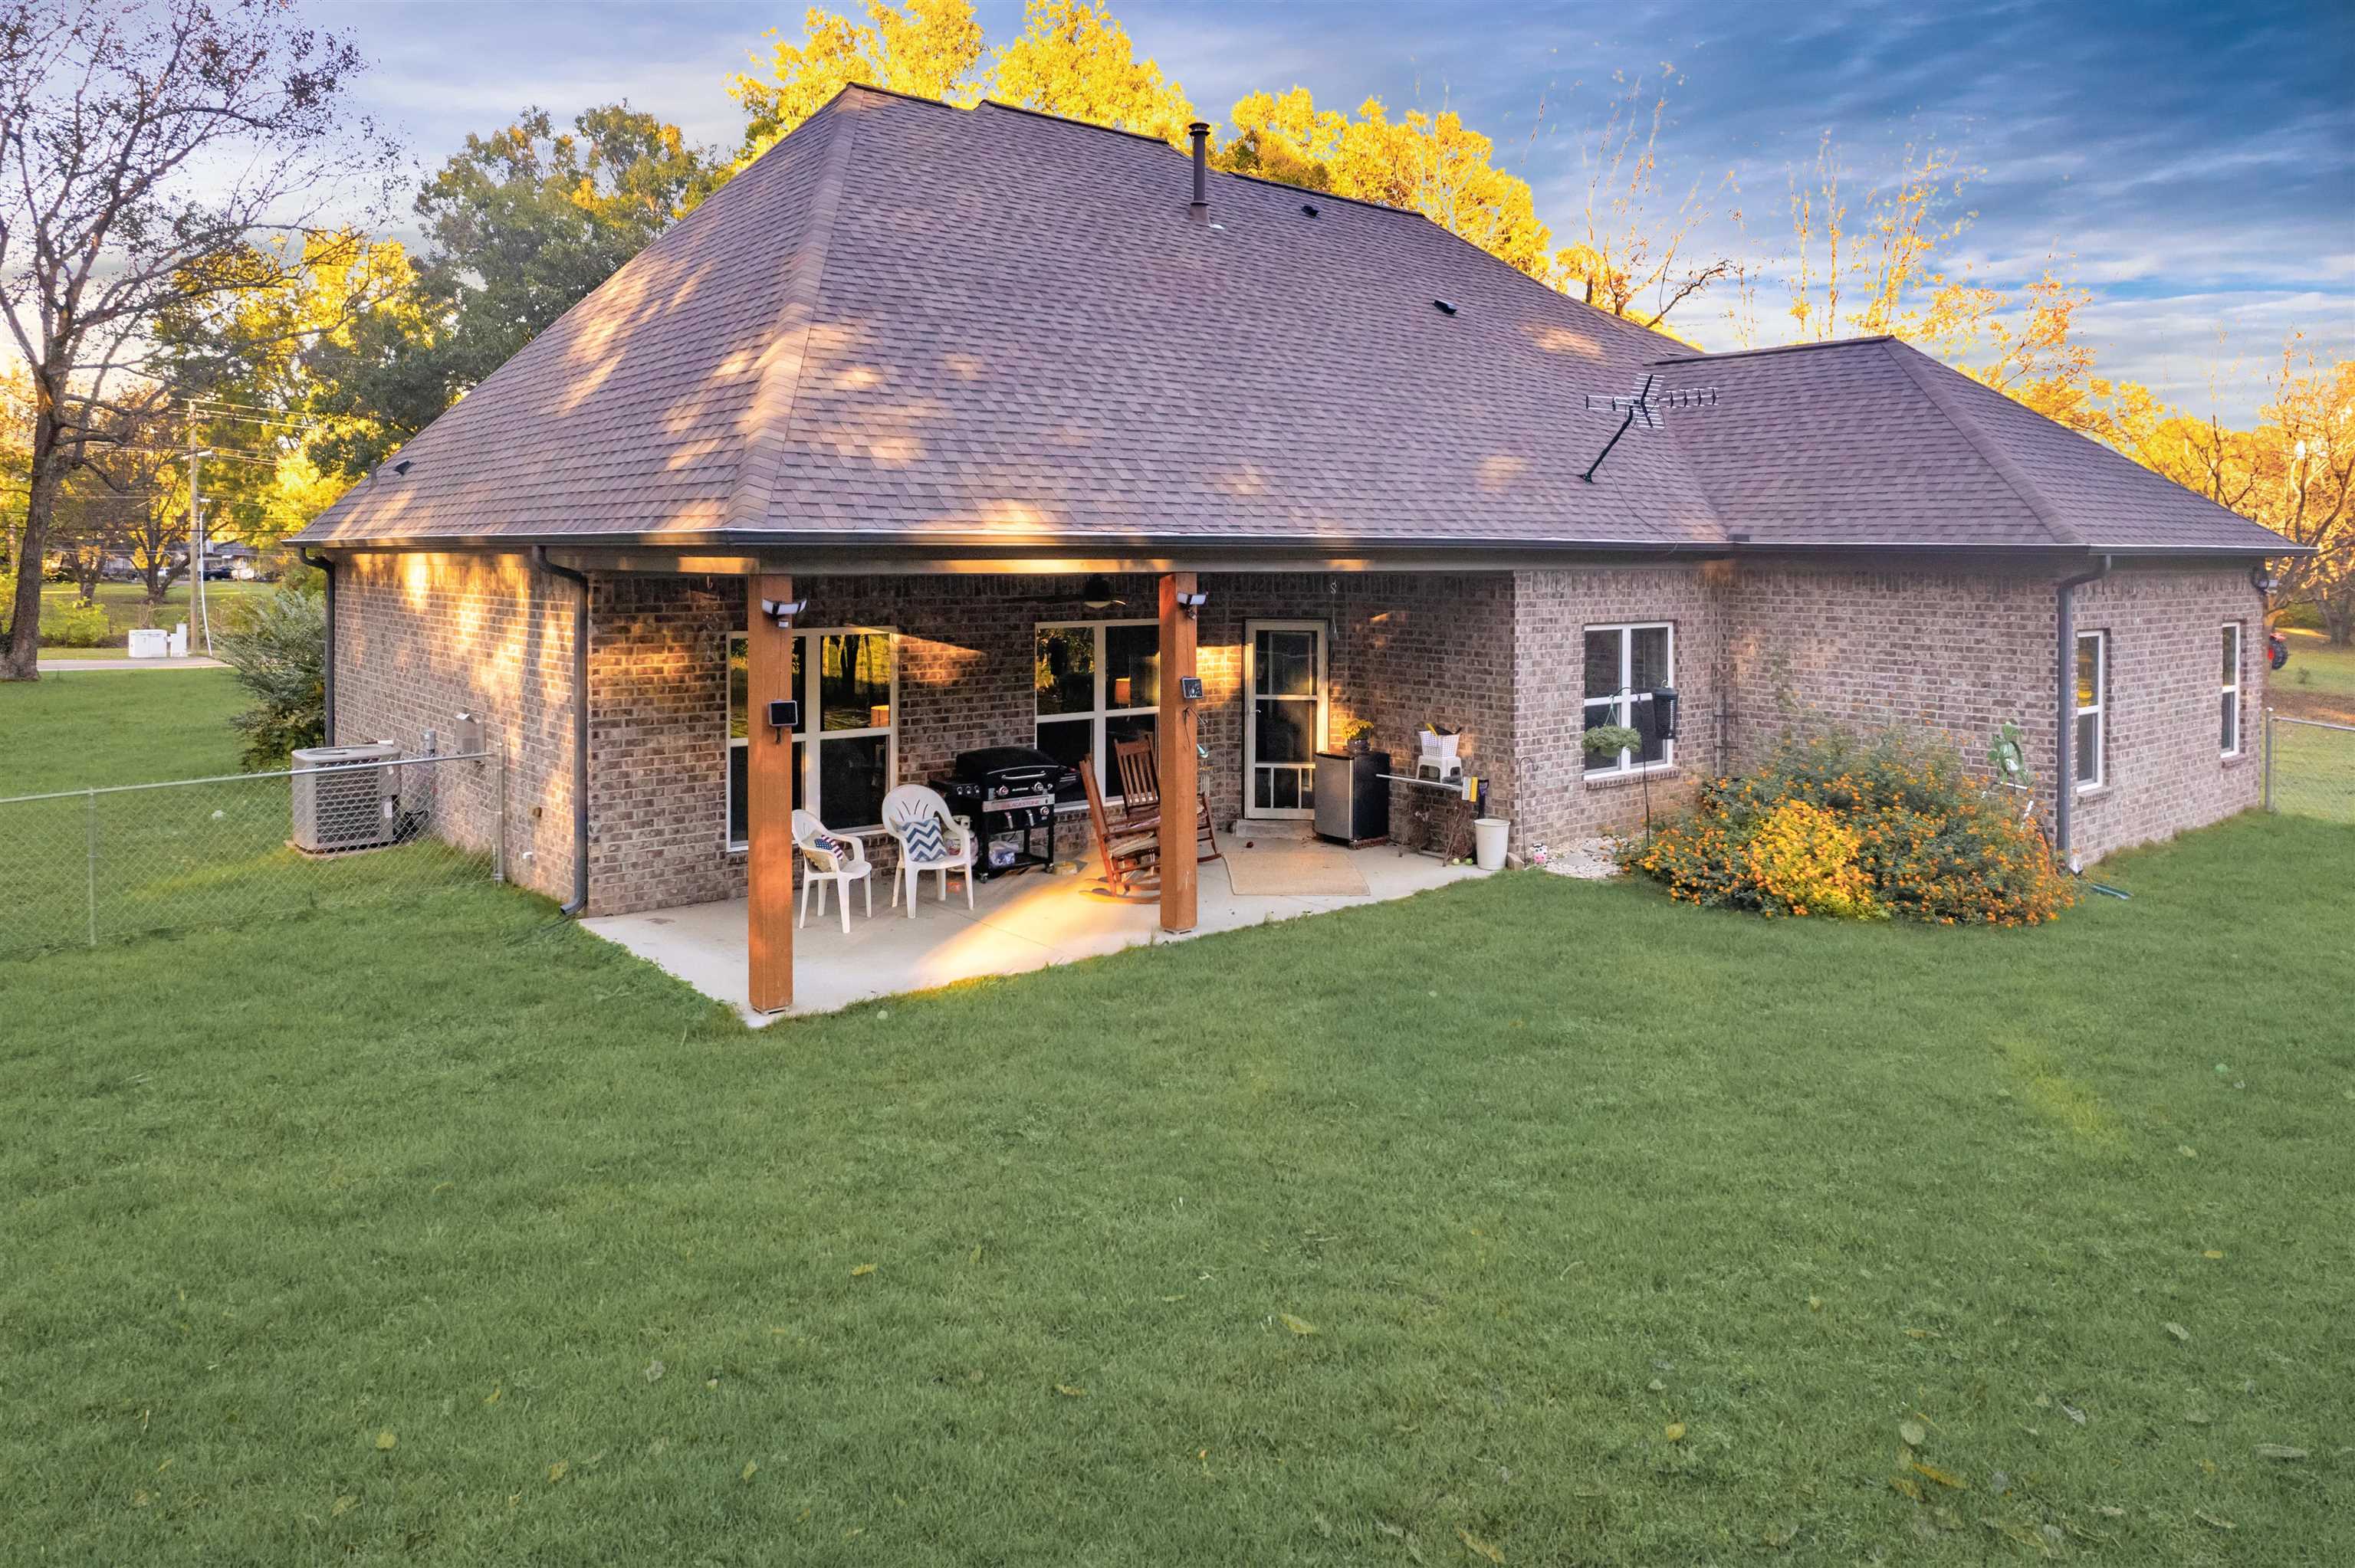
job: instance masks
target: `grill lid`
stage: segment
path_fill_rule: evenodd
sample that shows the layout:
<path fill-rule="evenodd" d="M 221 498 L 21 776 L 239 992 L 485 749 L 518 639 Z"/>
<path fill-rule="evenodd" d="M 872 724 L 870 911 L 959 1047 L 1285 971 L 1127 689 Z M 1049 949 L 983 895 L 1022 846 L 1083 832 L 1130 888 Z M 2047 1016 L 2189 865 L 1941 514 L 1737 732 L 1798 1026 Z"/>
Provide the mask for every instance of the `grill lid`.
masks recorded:
<path fill-rule="evenodd" d="M 1012 745 L 971 750 L 958 754 L 953 763 L 955 777 L 971 781 L 983 781 L 1002 771 L 1014 770 L 1047 777 L 1058 776 L 1065 769 L 1050 756 L 1034 748 Z"/>

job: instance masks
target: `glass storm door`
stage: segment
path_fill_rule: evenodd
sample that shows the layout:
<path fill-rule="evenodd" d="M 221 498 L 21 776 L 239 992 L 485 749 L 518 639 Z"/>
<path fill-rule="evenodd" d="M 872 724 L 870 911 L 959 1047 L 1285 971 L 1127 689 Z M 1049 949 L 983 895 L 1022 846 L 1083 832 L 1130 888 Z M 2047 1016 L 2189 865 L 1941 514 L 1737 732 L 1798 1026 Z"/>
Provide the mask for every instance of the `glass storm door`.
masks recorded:
<path fill-rule="evenodd" d="M 1245 731 L 1246 815 L 1260 818 L 1309 818 L 1314 816 L 1315 752 L 1322 743 L 1325 726 L 1325 641 L 1322 623 L 1302 621 L 1252 621 L 1248 627 L 1246 679 L 1252 705 Z"/>

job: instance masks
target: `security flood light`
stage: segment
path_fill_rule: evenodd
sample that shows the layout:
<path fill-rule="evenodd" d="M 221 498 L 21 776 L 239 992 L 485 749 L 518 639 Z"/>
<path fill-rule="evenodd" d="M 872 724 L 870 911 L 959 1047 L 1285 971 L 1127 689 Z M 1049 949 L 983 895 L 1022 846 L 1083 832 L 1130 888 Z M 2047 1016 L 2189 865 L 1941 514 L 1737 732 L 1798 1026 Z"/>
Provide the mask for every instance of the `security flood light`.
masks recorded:
<path fill-rule="evenodd" d="M 795 620 L 806 608 L 806 599 L 781 601 L 763 599 L 761 602 L 762 613 L 770 618 L 780 630 L 791 630 Z"/>

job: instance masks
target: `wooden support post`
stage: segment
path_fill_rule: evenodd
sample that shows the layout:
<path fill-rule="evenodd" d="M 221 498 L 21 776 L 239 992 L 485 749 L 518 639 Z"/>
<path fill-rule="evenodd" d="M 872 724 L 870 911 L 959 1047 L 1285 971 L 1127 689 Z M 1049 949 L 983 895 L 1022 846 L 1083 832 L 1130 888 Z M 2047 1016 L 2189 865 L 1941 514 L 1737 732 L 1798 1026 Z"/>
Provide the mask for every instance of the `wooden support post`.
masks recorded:
<path fill-rule="evenodd" d="M 1185 695 L 1186 683 L 1197 676 L 1197 625 L 1193 609 L 1179 604 L 1179 596 L 1194 594 L 1198 578 L 1192 572 L 1162 575 L 1159 583 L 1159 641 L 1160 662 L 1159 720 L 1156 730 L 1160 801 L 1159 829 L 1160 924 L 1164 932 L 1181 933 L 1192 930 L 1197 924 L 1197 803 L 1199 788 L 1197 750 L 1199 701 Z"/>
<path fill-rule="evenodd" d="M 794 846 L 792 834 L 794 745 L 792 730 L 781 734 L 767 723 L 770 701 L 797 699 L 792 683 L 794 630 L 780 628 L 762 609 L 762 601 L 791 602 L 794 596 L 791 576 L 756 574 L 747 577 L 747 676 L 748 1003 L 756 1012 L 776 1013 L 793 1002 L 794 895 Z"/>

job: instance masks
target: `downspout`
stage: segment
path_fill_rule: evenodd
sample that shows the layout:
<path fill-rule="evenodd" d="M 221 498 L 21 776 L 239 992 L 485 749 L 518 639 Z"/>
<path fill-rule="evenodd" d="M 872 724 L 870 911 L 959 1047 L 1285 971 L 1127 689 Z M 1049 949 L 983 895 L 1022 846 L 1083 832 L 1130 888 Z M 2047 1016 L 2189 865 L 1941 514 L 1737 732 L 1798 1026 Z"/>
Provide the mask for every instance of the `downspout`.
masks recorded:
<path fill-rule="evenodd" d="M 560 912 L 573 917 L 584 913 L 589 900 L 589 632 L 591 585 L 585 574 L 553 562 L 545 545 L 533 548 L 534 562 L 549 573 L 579 585 L 573 627 L 573 722 L 574 742 L 572 800 L 573 806 L 573 895 Z"/>
<path fill-rule="evenodd" d="M 2074 589 L 2108 577 L 2113 569 L 2113 556 L 2104 555 L 2095 568 L 2062 580 L 2056 585 L 2057 757 L 2054 849 L 2055 860 L 2064 868 L 2075 872 L 2073 839 L 2073 808 L 2076 791 L 2074 757 L 2076 667 Z"/>
<path fill-rule="evenodd" d="M 300 548 L 300 559 L 324 574 L 325 585 L 324 599 L 325 629 L 323 657 L 323 745 L 334 746 L 336 730 L 336 580 L 333 558 L 315 554 L 306 546 Z"/>

